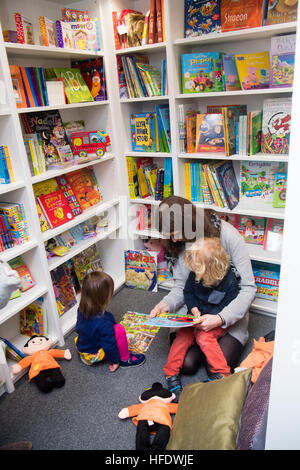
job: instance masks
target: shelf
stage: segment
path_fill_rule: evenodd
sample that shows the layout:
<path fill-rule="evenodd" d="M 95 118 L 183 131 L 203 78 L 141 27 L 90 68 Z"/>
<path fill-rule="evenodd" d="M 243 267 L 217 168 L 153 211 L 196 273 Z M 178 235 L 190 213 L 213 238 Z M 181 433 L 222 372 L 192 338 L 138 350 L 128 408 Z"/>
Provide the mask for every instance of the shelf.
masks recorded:
<path fill-rule="evenodd" d="M 21 296 L 9 301 L 6 307 L 0 310 L 0 325 L 6 321 L 41 296 L 43 296 L 48 290 L 48 286 L 42 286 L 37 284 L 37 285 L 33 287 L 27 291 L 21 294 Z"/>
<path fill-rule="evenodd" d="M 287 87 L 285 88 L 266 88 L 262 89 L 242 90 L 231 91 L 213 92 L 192 93 L 180 94 L 176 94 L 176 99 L 206 98 L 215 97 L 229 97 L 240 96 L 263 95 L 278 95 L 292 93 L 293 91 L 293 87 Z"/>
<path fill-rule="evenodd" d="M 212 43 L 221 43 L 238 41 L 238 42 L 251 40 L 252 39 L 256 40 L 257 39 L 269 38 L 277 34 L 290 33 L 296 32 L 297 22 L 292 22 L 286 23 L 246 29 L 244 30 L 240 30 L 208 34 L 192 38 L 177 39 L 172 43 L 176 46 L 189 46 Z"/>
<path fill-rule="evenodd" d="M 18 114 L 29 113 L 33 112 L 36 113 L 36 112 L 53 110 L 62 109 L 68 109 L 95 106 L 107 105 L 110 102 L 107 100 L 103 101 L 99 101 L 78 103 L 65 104 L 53 106 L 43 106 L 39 107 L 23 108 L 17 108 L 17 110 Z"/>
<path fill-rule="evenodd" d="M 120 103 L 129 103 L 134 102 L 153 101 L 168 100 L 169 98 L 169 97 L 165 95 L 163 96 L 146 97 L 134 98 L 124 98 L 120 100 Z"/>
<path fill-rule="evenodd" d="M 85 59 L 99 57 L 103 56 L 103 52 L 99 51 L 94 51 L 71 49 L 66 49 L 53 46 L 45 47 L 47 46 L 12 43 L 8 43 L 4 42 L 3 44 L 9 57 L 29 57 L 31 58 L 40 57 L 44 59 L 50 58 L 63 59 Z"/>
<path fill-rule="evenodd" d="M 277 302 L 265 299 L 257 298 L 255 298 L 250 308 L 250 311 L 252 311 L 256 313 L 260 313 L 267 316 L 276 317 L 277 310 L 278 304 Z"/>
<path fill-rule="evenodd" d="M 163 201 L 159 200 L 155 200 L 151 198 L 147 197 L 149 198 L 144 198 L 130 199 L 130 203 L 139 204 L 145 204 L 158 205 Z"/>
<path fill-rule="evenodd" d="M 23 245 L 13 247 L 2 252 L 0 252 L 0 259 L 7 262 L 8 261 L 27 252 L 36 247 L 37 247 L 38 243 L 37 240 L 33 239 L 28 242 L 23 244 Z"/>
<path fill-rule="evenodd" d="M 142 238 L 144 237 L 157 238 L 161 238 L 161 235 L 157 230 L 153 229 L 150 229 L 146 230 L 133 230 L 131 234 Z"/>
<path fill-rule="evenodd" d="M 0 105 L 0 116 L 3 116 L 11 114 L 11 112 L 10 108 L 6 107 L 2 105 Z"/>
<path fill-rule="evenodd" d="M 199 159 L 208 160 L 208 159 L 215 160 L 222 160 L 243 161 L 269 161 L 288 162 L 289 156 L 286 154 L 272 154 L 258 153 L 251 156 L 235 154 L 228 157 L 219 152 L 217 153 L 182 153 L 178 155 L 178 158 L 183 159 Z"/>
<path fill-rule="evenodd" d="M 101 202 L 93 206 L 86 210 L 81 214 L 77 216 L 71 221 L 52 229 L 46 230 L 48 231 L 43 232 L 42 237 L 44 242 L 64 232 L 86 220 L 107 210 L 111 208 L 115 205 L 119 204 L 119 199 L 117 198 L 111 200 L 107 202 Z"/>
<path fill-rule="evenodd" d="M 172 158 L 172 153 L 164 152 L 141 152 L 127 151 L 129 152 L 125 152 L 125 156 L 139 157 L 143 158 L 147 157 L 158 158 Z"/>
<path fill-rule="evenodd" d="M 265 250 L 264 250 L 263 246 L 251 244 L 247 243 L 246 245 L 249 253 L 250 260 L 265 262 L 273 264 L 280 264 L 281 262 L 281 252 L 276 252 Z"/>
<path fill-rule="evenodd" d="M 203 203 L 197 202 L 193 202 L 197 207 L 212 209 L 218 212 L 230 213 L 261 217 L 271 218 L 284 219 L 284 209 L 278 208 L 273 208 L 271 204 L 260 204 L 248 201 L 241 201 L 232 211 L 228 208 L 222 208 L 218 206 L 214 205 L 208 205 Z"/>
<path fill-rule="evenodd" d="M 120 228 L 120 224 L 116 224 L 111 227 L 106 228 L 95 236 L 81 241 L 71 248 L 64 256 L 60 257 L 54 257 L 49 259 L 48 262 L 49 271 L 51 271 L 59 266 L 76 255 L 80 253 L 86 249 L 100 241 L 105 239 L 115 232 Z"/>
<path fill-rule="evenodd" d="M 18 181 L 16 182 L 15 182 L 7 184 L 0 184 L 0 194 L 4 194 L 8 192 L 9 192 L 25 187 L 25 182 L 23 181 Z"/>
<path fill-rule="evenodd" d="M 154 44 L 150 44 L 142 46 L 133 47 L 122 49 L 115 50 L 115 54 L 118 55 L 126 55 L 135 54 L 133 53 L 141 54 L 145 53 L 150 54 L 160 52 L 162 52 L 166 50 L 166 43 L 156 43 Z"/>
<path fill-rule="evenodd" d="M 31 179 L 31 183 L 34 184 L 52 178 L 78 170 L 87 167 L 95 165 L 97 165 L 102 162 L 110 160 L 115 158 L 115 155 L 112 153 L 108 153 L 103 155 L 103 157 L 81 164 L 73 165 L 67 168 L 54 170 L 49 170 L 46 172 L 39 175 L 33 176 Z"/>

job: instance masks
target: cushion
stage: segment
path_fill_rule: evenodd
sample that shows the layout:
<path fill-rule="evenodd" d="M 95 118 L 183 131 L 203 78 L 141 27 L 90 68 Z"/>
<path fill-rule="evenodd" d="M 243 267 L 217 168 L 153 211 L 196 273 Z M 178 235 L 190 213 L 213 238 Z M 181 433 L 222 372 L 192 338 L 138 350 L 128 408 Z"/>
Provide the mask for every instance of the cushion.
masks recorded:
<path fill-rule="evenodd" d="M 263 450 L 265 446 L 265 440 L 270 388 L 272 365 L 272 359 L 270 359 L 260 373 L 255 383 L 250 390 L 248 394 L 242 411 L 241 422 L 237 443 L 237 450 Z"/>
<path fill-rule="evenodd" d="M 186 386 L 180 396 L 178 408 L 170 438 L 167 448 L 169 450 L 234 450 L 236 447 L 236 442 L 239 426 L 239 422 L 246 393 L 247 393 L 251 376 L 251 368 L 237 373 L 221 379 L 206 383 L 197 382 Z"/>

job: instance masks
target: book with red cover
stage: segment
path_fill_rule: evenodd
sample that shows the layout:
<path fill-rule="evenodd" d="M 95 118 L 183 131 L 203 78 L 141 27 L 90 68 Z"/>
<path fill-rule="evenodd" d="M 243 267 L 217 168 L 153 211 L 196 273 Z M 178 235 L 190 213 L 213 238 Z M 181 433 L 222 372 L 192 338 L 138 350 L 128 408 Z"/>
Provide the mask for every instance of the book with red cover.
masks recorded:
<path fill-rule="evenodd" d="M 155 0 L 150 0 L 150 8 L 149 25 L 149 29 L 148 44 L 152 44 L 155 43 L 155 35 L 156 31 L 155 24 L 156 23 L 155 18 Z"/>
<path fill-rule="evenodd" d="M 83 211 L 96 204 L 102 200 L 94 173 L 88 168 L 83 168 L 85 169 L 78 170 L 69 174 L 65 175 L 66 180 L 71 187 L 80 206 L 82 211 Z"/>
<path fill-rule="evenodd" d="M 66 198 L 62 190 L 58 190 L 51 193 L 43 195 L 38 196 L 37 199 L 44 214 L 51 228 L 54 228 L 67 222 L 75 218 L 70 208 Z"/>
<path fill-rule="evenodd" d="M 162 11 L 161 0 L 156 0 L 156 18 L 157 36 L 157 41 L 159 42 L 163 42 L 163 34 L 162 15 Z"/>

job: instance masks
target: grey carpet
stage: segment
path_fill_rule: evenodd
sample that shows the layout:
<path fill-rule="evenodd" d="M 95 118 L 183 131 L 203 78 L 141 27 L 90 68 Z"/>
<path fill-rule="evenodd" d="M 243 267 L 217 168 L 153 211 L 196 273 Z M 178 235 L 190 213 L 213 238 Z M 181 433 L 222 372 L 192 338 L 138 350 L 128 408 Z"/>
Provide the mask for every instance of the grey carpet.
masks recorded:
<path fill-rule="evenodd" d="M 164 383 L 164 376 L 162 367 L 166 360 L 169 348 L 168 329 L 161 328 L 147 353 L 147 360 L 141 367 L 129 369 L 119 369 L 114 373 L 109 372 L 107 362 L 88 367 L 81 362 L 75 350 L 74 343 L 75 332 L 70 333 L 66 338 L 65 348 L 70 348 L 73 357 L 71 361 L 61 361 L 62 370 L 66 380 L 65 386 L 46 395 L 40 393 L 34 384 L 29 384 L 27 375 L 17 382 L 15 393 L 0 396 L 0 445 L 25 439 L 32 441 L 34 450 L 133 450 L 135 446 L 135 427 L 131 419 L 121 420 L 117 416 L 121 408 L 137 403 L 139 394 L 156 381 Z M 149 313 L 152 307 L 164 296 L 166 292 L 149 293 L 123 288 L 114 296 L 110 308 L 118 322 L 126 310 Z M 250 337 L 243 353 L 243 358 L 252 350 L 253 338 L 257 339 L 275 329 L 274 319 L 251 313 L 249 328 Z M 183 385 L 204 379 L 207 375 L 203 367 L 193 376 L 182 377 Z"/>

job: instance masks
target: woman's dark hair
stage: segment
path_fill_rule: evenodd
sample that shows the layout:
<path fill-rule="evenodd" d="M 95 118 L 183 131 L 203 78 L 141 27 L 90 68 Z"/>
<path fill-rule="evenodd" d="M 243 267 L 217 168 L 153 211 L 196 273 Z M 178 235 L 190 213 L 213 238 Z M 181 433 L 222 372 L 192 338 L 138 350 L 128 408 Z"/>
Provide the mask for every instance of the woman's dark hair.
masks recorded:
<path fill-rule="evenodd" d="M 220 237 L 220 223 L 218 215 L 212 209 L 198 209 L 190 200 L 177 196 L 170 196 L 162 201 L 159 206 L 158 215 L 156 219 L 157 228 L 164 238 L 163 242 L 166 249 L 173 257 L 178 257 L 181 252 L 184 248 L 186 242 L 193 242 L 202 237 Z M 170 237 L 179 231 L 181 235 L 179 238 L 183 241 L 173 242 Z M 191 237 L 186 238 L 186 234 L 191 234 Z M 172 208 L 177 208 L 177 210 L 172 210 Z"/>
<path fill-rule="evenodd" d="M 104 272 L 98 271 L 94 271 L 86 275 L 83 281 L 81 293 L 81 297 L 79 307 L 81 314 L 87 319 L 91 316 L 99 313 L 103 313 L 110 302 L 113 295 L 114 289 L 114 282 L 110 275 Z"/>

